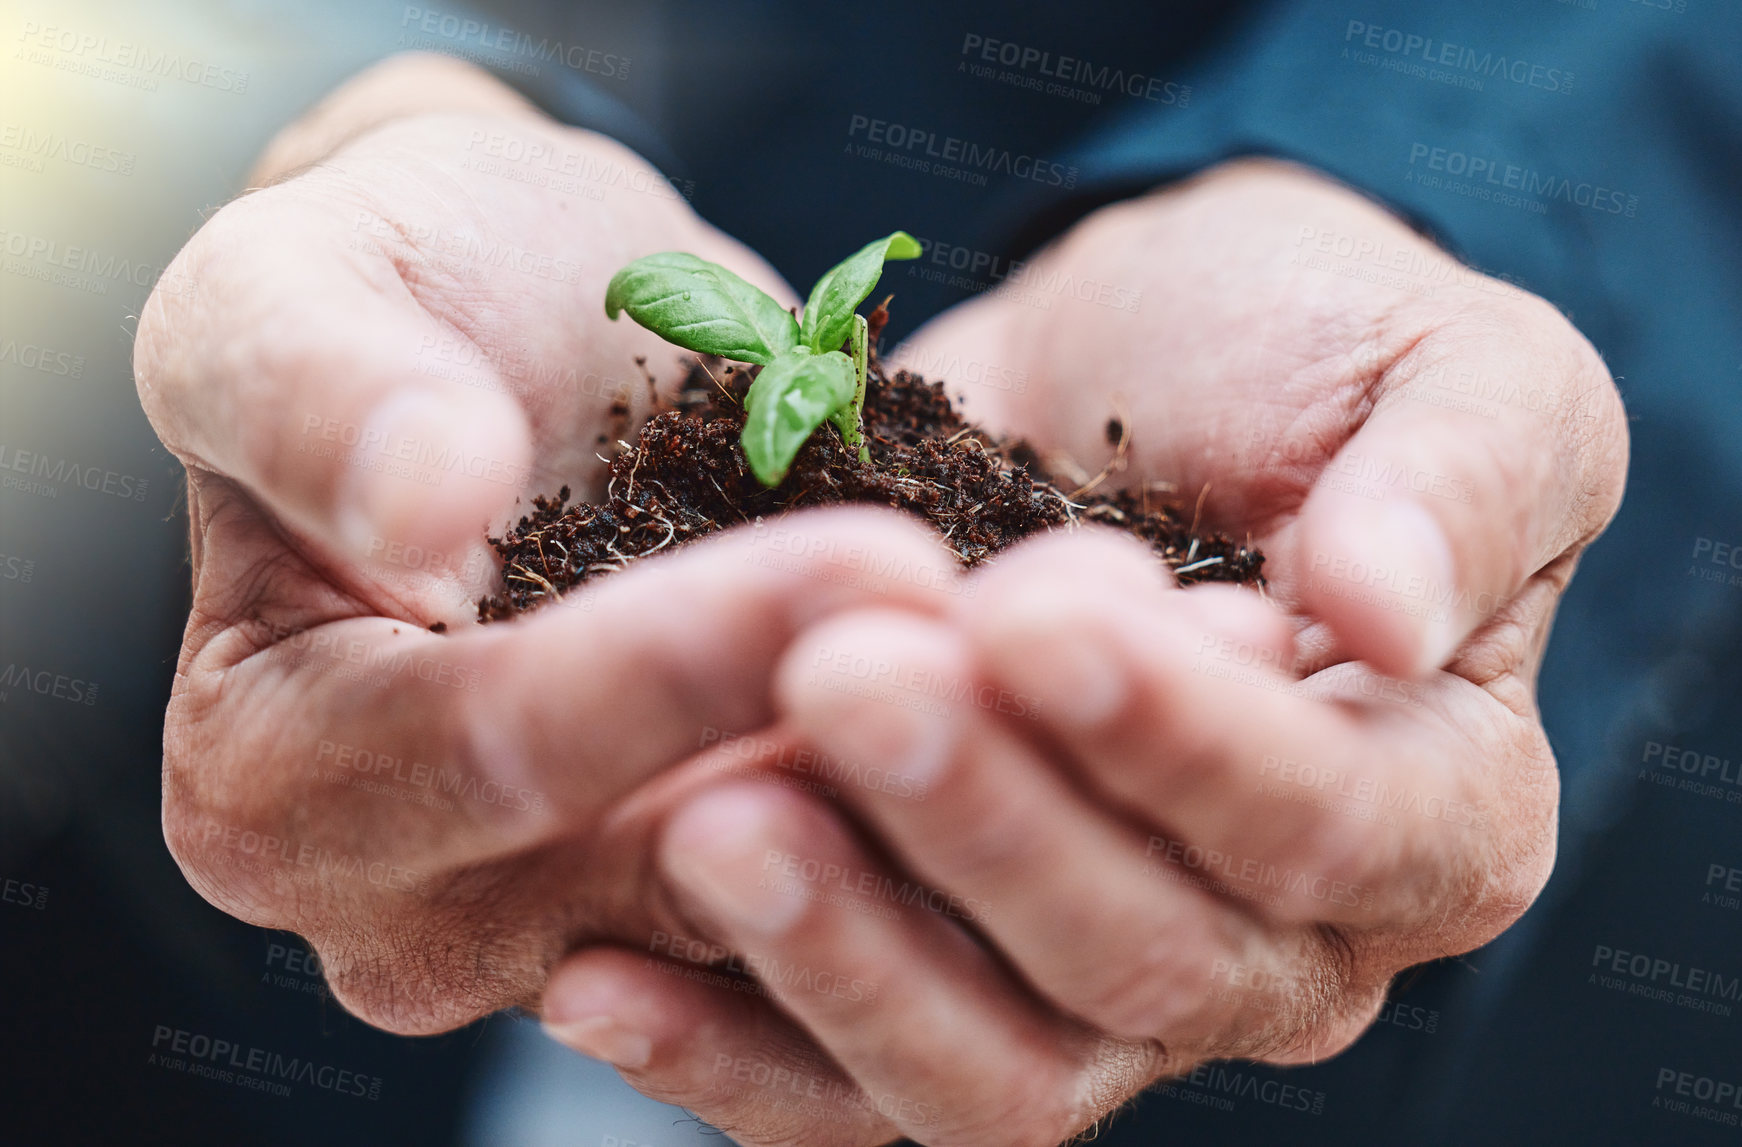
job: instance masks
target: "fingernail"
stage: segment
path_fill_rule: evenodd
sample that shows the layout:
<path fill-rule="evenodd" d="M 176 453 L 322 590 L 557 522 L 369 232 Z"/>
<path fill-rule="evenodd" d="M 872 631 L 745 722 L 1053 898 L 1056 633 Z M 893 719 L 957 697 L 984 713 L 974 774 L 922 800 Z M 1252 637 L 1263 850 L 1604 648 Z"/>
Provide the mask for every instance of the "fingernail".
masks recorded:
<path fill-rule="evenodd" d="M 786 715 L 819 747 L 842 762 L 861 762 L 877 766 L 886 776 L 905 785 L 928 786 L 936 784 L 954 754 L 957 737 L 957 720 L 951 708 L 954 702 L 891 690 L 893 701 L 847 691 L 862 683 L 849 677 L 821 672 L 810 672 L 802 689 L 789 691 Z M 919 712 L 908 705 L 928 704 L 931 712 Z"/>
<path fill-rule="evenodd" d="M 1024 589 L 999 602 L 998 641 L 1008 652 L 999 660 L 999 671 L 1007 681 L 1037 699 L 1052 720 L 1087 729 L 1105 724 L 1125 705 L 1130 689 L 1119 654 L 1103 640 L 1084 611 L 1054 592 Z"/>
<path fill-rule="evenodd" d="M 766 825 L 767 808 L 758 795 L 728 790 L 703 794 L 670 821 L 660 849 L 666 875 L 720 923 L 768 941 L 785 934 L 805 908 L 805 900 L 768 888 L 763 865 L 767 854 L 778 847 Z"/>
<path fill-rule="evenodd" d="M 905 786 L 934 785 L 954 757 L 963 719 L 959 710 L 985 694 L 974 681 L 958 638 L 937 633 L 925 622 L 926 632 L 895 633 L 870 627 L 835 634 L 812 654 L 791 657 L 783 664 L 777 689 L 786 716 L 820 749 L 844 763 L 859 762 L 874 766 Z"/>
<path fill-rule="evenodd" d="M 1400 573 L 1392 583 L 1406 616 L 1413 622 L 1419 639 L 1416 676 L 1438 668 L 1449 658 L 1460 640 L 1454 558 L 1442 527 L 1429 510 L 1412 500 L 1390 500 L 1378 507 L 1378 523 L 1374 533 L 1376 565 L 1393 565 Z"/>
<path fill-rule="evenodd" d="M 544 1028 L 552 1038 L 583 1055 L 626 1069 L 640 1069 L 651 1060 L 652 1042 L 646 1035 L 630 1030 L 611 1016 L 595 1016 L 576 1021 L 545 1023 Z"/>

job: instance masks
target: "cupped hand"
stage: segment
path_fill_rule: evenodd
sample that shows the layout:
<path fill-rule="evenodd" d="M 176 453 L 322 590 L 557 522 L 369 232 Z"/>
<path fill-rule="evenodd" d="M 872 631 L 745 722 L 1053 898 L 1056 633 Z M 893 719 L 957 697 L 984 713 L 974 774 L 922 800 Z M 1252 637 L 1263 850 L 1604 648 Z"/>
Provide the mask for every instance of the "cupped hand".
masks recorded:
<path fill-rule="evenodd" d="M 919 334 L 912 360 L 968 365 L 976 378 L 1027 378 L 1023 394 L 968 388 L 972 411 L 1093 473 L 1109 460 L 1108 420 L 1131 434 L 1116 482 L 1163 481 L 1214 525 L 1267 551 L 1268 600 L 1230 587 L 1174 588 L 1140 546 L 1097 531 L 1038 539 L 999 557 L 943 617 L 880 609 L 835 614 L 796 637 L 776 680 L 783 739 L 905 779 L 903 786 L 842 784 L 843 810 L 799 794 L 739 783 L 694 794 L 664 824 L 659 854 L 685 914 L 742 954 L 780 1010 L 660 975 L 620 951 L 577 953 L 552 978 L 545 1015 L 578 1031 L 637 1033 L 629 1079 L 656 1096 L 688 1104 L 747 1142 L 874 1143 L 880 1131 L 845 1118 L 872 1109 L 924 1144 L 1050 1144 L 1079 1131 L 1152 1081 L 1219 1057 L 1306 1063 L 1342 1050 L 1375 1019 L 1393 976 L 1410 965 L 1471 950 L 1503 931 L 1530 905 L 1553 867 L 1558 779 L 1533 692 L 1557 597 L 1618 504 L 1626 466 L 1626 427 L 1611 379 L 1590 346 L 1548 305 L 1464 268 L 1362 198 L 1290 166 L 1237 163 L 1179 188 L 1097 213 L 1029 267 L 1026 286 L 961 306 Z M 1033 291 L 1057 281 L 1116 284 L 1142 300 L 1135 314 L 1060 294 L 1037 314 Z M 828 1052 L 823 1061 L 768 1032 L 793 1018 Z M 816 975 L 878 991 L 817 992 Z"/>
<path fill-rule="evenodd" d="M 185 246 L 170 278 L 195 290 L 153 294 L 142 315 L 134 365 L 149 419 L 188 470 L 194 599 L 165 721 L 164 827 L 171 850 L 194 886 L 217 905 L 254 924 L 298 930 L 315 944 L 336 998 L 365 1020 L 398 1032 L 442 1031 L 504 1006 L 535 1003 L 549 967 L 568 947 L 601 937 L 641 940 L 664 919 L 648 844 L 658 798 L 716 775 L 681 766 L 723 729 L 753 729 L 770 718 L 770 674 L 792 635 L 831 609 L 936 595 L 915 585 L 869 586 L 833 571 L 850 547 L 934 566 L 947 559 L 914 523 L 864 511 L 819 515 L 815 529 L 841 544 L 769 563 L 754 531 L 734 533 L 625 573 L 518 623 L 478 628 L 472 603 L 495 576 L 482 542 L 523 494 L 597 484 L 602 454 L 649 402 L 635 355 L 666 383 L 678 379 L 677 352 L 632 324 L 606 322 L 601 304 L 608 276 L 635 256 L 683 248 L 726 263 L 784 298 L 792 294 L 757 257 L 699 220 L 653 169 L 614 142 L 550 122 L 480 73 L 449 60 L 392 60 L 345 87 L 272 146 L 257 189 L 219 211 Z"/>

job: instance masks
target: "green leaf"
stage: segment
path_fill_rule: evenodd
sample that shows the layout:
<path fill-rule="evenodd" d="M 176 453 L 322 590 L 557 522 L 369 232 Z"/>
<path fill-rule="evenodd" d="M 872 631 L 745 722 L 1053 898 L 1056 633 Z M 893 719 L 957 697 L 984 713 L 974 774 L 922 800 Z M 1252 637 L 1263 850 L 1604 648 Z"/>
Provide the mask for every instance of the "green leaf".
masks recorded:
<path fill-rule="evenodd" d="M 832 414 L 851 403 L 856 388 L 853 361 L 839 350 L 815 355 L 801 345 L 780 356 L 760 372 L 744 396 L 746 416 L 741 443 L 753 474 L 770 489 L 782 481 L 803 444 Z"/>
<path fill-rule="evenodd" d="M 766 366 L 797 343 L 798 329 L 793 317 L 772 298 L 722 266 L 683 252 L 663 252 L 635 260 L 615 274 L 609 284 L 605 302 L 607 316 L 614 321 L 623 310 L 636 322 L 678 346 L 700 353 Z"/>
<path fill-rule="evenodd" d="M 918 241 L 904 231 L 897 231 L 886 237 L 873 241 L 826 273 L 814 286 L 803 312 L 800 341 L 816 353 L 838 349 L 848 337 L 854 312 L 876 286 L 886 260 L 918 258 L 924 251 Z"/>

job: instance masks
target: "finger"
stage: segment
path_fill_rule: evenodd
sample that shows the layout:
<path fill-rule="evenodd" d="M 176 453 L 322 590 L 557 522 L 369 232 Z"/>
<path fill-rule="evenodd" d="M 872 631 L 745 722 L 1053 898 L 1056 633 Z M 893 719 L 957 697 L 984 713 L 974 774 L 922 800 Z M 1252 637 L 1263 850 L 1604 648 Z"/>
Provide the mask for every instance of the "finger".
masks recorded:
<path fill-rule="evenodd" d="M 876 1103 L 822 1053 L 803 1032 L 761 996 L 758 984 L 699 966 L 611 948 L 590 948 L 569 955 L 554 971 L 544 993 L 542 1019 L 552 1037 L 581 1054 L 610 1063 L 638 1091 L 656 1100 L 688 1109 L 743 1144 L 803 1144 L 819 1147 L 857 1147 L 890 1142 L 899 1132 L 877 1111 Z"/>
<path fill-rule="evenodd" d="M 254 617 L 206 644 L 188 666 L 188 685 L 174 699 L 193 734 L 166 752 L 166 781 L 184 801 L 171 801 L 167 830 L 197 847 L 215 806 L 231 825 L 287 836 L 285 809 L 298 809 L 302 836 L 330 846 L 338 836 L 362 850 L 390 848 L 404 866 L 465 864 L 580 830 L 651 774 L 717 740 L 722 730 L 751 730 L 767 724 L 772 668 L 793 633 L 831 610 L 878 600 L 927 611 L 941 609 L 956 567 L 935 536 L 911 519 L 886 510 L 834 509 L 793 517 L 778 545 L 757 529 L 734 530 L 613 576 L 573 608 L 556 605 L 521 621 L 441 636 L 386 618 L 354 618 L 317 624 L 253 600 Z M 366 782 L 412 790 L 413 799 L 375 801 L 366 817 L 355 815 L 356 789 Z M 884 578 L 868 573 L 867 557 L 912 576 Z M 244 603 L 211 601 L 219 616 L 249 615 Z"/>
<path fill-rule="evenodd" d="M 923 800 L 896 786 L 869 785 L 844 788 L 906 868 L 927 884 L 950 892 L 943 905 L 986 935 L 1028 981 L 1056 1005 L 1117 1037 L 1160 1040 L 1175 1057 L 1252 1053 L 1279 1036 L 1314 1026 L 1323 1003 L 1344 998 L 1344 969 L 1316 930 L 1270 928 L 1241 906 L 1281 902 L 1284 891 L 1312 885 L 1310 876 L 1177 841 L 1164 829 L 1142 830 L 1094 805 L 1015 727 L 1034 698 L 1021 694 L 927 707 L 854 694 L 840 675 L 814 668 L 813 649 L 852 648 L 926 682 L 963 683 L 976 675 L 971 651 L 962 636 L 939 620 L 869 609 L 832 616 L 797 637 L 776 679 L 783 712 L 805 738 L 838 761 L 873 760 L 924 786 Z M 1350 895 L 1326 883 L 1323 897 Z"/>
<path fill-rule="evenodd" d="M 1024 317 L 1013 313 L 1019 309 L 996 297 L 980 296 L 954 305 L 932 319 L 881 359 L 888 371 L 904 369 L 942 383 L 964 413 L 977 426 L 1002 436 L 1014 434 L 1011 416 L 1012 399 L 1028 389 L 1031 368 L 1013 351 L 1012 330 Z"/>
<path fill-rule="evenodd" d="M 931 912 L 807 888 L 788 889 L 766 871 L 769 856 L 796 855 L 838 872 L 878 874 L 882 870 L 827 809 L 800 795 L 766 787 L 731 783 L 702 794 L 670 817 L 659 851 L 662 869 L 708 929 L 739 952 L 773 998 L 814 1037 L 905 1134 L 932 1145 L 1060 1141 L 1099 1115 L 1095 1096 L 1114 1103 L 1152 1076 L 1154 1048 L 1106 1041 L 1042 1008 L 955 924 Z"/>
<path fill-rule="evenodd" d="M 1619 400 L 1600 357 L 1549 304 L 1520 297 L 1473 309 L 1421 340 L 1384 374 L 1372 413 L 1320 474 L 1299 515 L 1294 546 L 1299 599 L 1307 609 L 1328 622 L 1347 651 L 1385 673 L 1412 678 L 1444 665 L 1465 637 L 1509 600 L 1531 575 L 1599 532 L 1619 504 L 1627 447 Z M 1421 401 L 1422 390 L 1446 386 L 1448 376 L 1503 397 L 1494 405 L 1449 406 Z"/>
<path fill-rule="evenodd" d="M 1366 925 L 1421 916 L 1472 870 L 1483 841 L 1482 789 L 1452 736 L 1436 734 L 1433 717 L 1379 704 L 1362 709 L 1308 699 L 1288 674 L 1265 666 L 1289 664 L 1284 650 L 1241 657 L 1230 632 L 1262 632 L 1271 608 L 1252 594 L 1204 597 L 1195 589 L 1133 596 L 1110 571 L 1122 564 L 1153 566 L 1153 555 L 1123 539 L 1101 536 L 1042 538 L 1011 550 L 984 573 L 976 595 L 959 605 L 978 673 L 1008 690 L 1040 700 L 1038 722 L 1095 792 L 1145 823 L 1169 827 L 1185 841 L 1254 863 L 1310 875 L 1310 882 L 1282 892 L 1279 904 L 1258 906 L 1272 919 L 1344 921 Z M 1312 895 L 1329 884 L 1361 890 L 1354 905 Z"/>
<path fill-rule="evenodd" d="M 292 183 L 260 191 L 224 207 L 177 259 L 178 274 L 201 284 L 198 297 L 154 294 L 145 307 L 135 351 L 136 376 L 144 407 L 166 443 L 186 462 L 233 477 L 291 526 L 343 553 L 361 557 L 378 537 L 440 553 L 462 549 L 514 501 L 531 460 L 532 442 L 526 416 L 500 385 L 471 386 L 416 369 L 429 348 L 464 335 L 422 306 L 389 258 L 343 248 L 346 222 Z M 492 357 L 478 349 L 481 378 L 496 381 Z"/>

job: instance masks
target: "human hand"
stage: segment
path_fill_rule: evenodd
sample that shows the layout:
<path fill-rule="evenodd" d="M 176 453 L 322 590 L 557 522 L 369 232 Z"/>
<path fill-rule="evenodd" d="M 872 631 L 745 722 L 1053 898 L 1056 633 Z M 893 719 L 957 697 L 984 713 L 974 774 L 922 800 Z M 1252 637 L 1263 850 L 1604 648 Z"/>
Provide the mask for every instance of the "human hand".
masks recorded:
<path fill-rule="evenodd" d="M 608 323 L 599 304 L 609 275 L 635 256 L 676 247 L 722 261 L 786 299 L 792 294 L 757 257 L 699 220 L 650 167 L 609 140 L 553 124 L 480 73 L 449 60 L 416 57 L 393 60 L 348 85 L 271 147 L 261 175 L 275 181 L 220 210 L 176 258 L 170 281 L 197 284 L 195 293 L 153 294 L 142 315 L 134 365 L 151 423 L 188 469 L 194 598 L 165 723 L 165 837 L 191 883 L 213 903 L 253 924 L 298 930 L 314 944 L 336 998 L 364 1020 L 400 1033 L 443 1031 L 499 1008 L 536 1001 L 549 965 L 571 946 L 602 937 L 643 937 L 664 919 L 648 846 L 659 799 L 714 775 L 682 767 L 714 728 L 750 728 L 769 718 L 769 674 L 791 635 L 832 607 L 919 598 L 926 591 L 898 585 L 879 596 L 827 576 L 830 555 L 796 555 L 786 570 L 752 562 L 753 535 L 713 538 L 512 625 L 477 628 L 472 603 L 487 581 L 481 539 L 521 491 L 596 483 L 598 437 L 619 438 L 645 385 L 612 380 L 639 353 L 670 381 L 676 351 L 632 323 Z M 933 565 L 948 559 L 912 522 L 864 510 L 817 516 L 821 533 Z M 528 181 L 550 171 L 576 171 L 570 187 Z"/>
<path fill-rule="evenodd" d="M 765 979 L 767 993 L 829 1053 L 821 1060 L 769 1035 L 773 1009 L 662 979 L 620 952 L 579 952 L 552 977 L 546 1017 L 640 1032 L 650 1050 L 625 1075 L 651 1094 L 690 1106 L 746 1142 L 873 1143 L 881 1131 L 848 1118 L 873 1108 L 921 1143 L 1055 1143 L 1157 1079 L 1226 1056 L 1293 1064 L 1333 1055 L 1370 1024 L 1398 970 L 1476 947 L 1504 930 L 1534 899 L 1553 865 L 1557 776 L 1534 704 L 1534 678 L 1559 592 L 1619 501 L 1627 448 L 1619 401 L 1598 357 L 1547 304 L 1465 271 L 1424 297 L 1295 261 L 1324 235 L 1448 274 L 1448 258 L 1361 199 L 1289 167 L 1244 163 L 1090 218 L 1033 269 L 1142 290 L 1142 319 L 1063 299 L 1039 316 L 998 295 L 962 306 L 917 336 L 924 361 L 1018 366 L 1032 381 L 1022 397 L 973 392 L 973 411 L 1096 468 L 1110 414 L 1129 425 L 1135 479 L 1169 478 L 1191 499 L 1206 483 L 1205 519 L 1265 548 L 1274 606 L 1225 587 L 1175 591 L 1138 546 L 1089 533 L 1036 540 L 999 558 L 945 619 L 876 610 L 835 615 L 797 637 L 777 680 L 785 736 L 845 761 L 873 761 L 928 784 L 925 800 L 846 786 L 853 819 L 799 795 L 740 784 L 695 795 L 666 822 L 660 854 L 685 911 L 764 967 L 828 969 L 837 981 L 883 985 L 874 1000 L 839 999 Z M 1028 698 L 1015 706 L 949 705 L 947 714 L 855 694 L 837 652 L 910 682 L 973 682 L 969 697 Z M 883 880 L 948 892 L 945 911 L 874 912 Z M 1468 411 L 1433 402 L 1463 388 L 1517 398 Z M 1350 578 L 1352 565 L 1399 572 Z M 835 874 L 806 888 L 804 871 Z"/>

